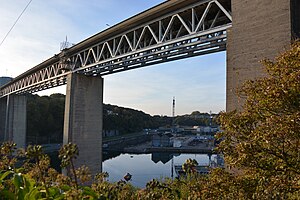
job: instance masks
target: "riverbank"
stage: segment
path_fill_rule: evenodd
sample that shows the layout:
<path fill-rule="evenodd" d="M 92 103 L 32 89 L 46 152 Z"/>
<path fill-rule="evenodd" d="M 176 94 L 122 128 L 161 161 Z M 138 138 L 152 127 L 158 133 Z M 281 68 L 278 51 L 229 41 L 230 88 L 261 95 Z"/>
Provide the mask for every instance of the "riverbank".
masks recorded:
<path fill-rule="evenodd" d="M 153 146 L 152 134 L 147 134 L 143 132 L 139 132 L 141 133 L 136 133 L 128 135 L 119 136 L 112 138 L 103 138 L 103 151 L 111 151 L 129 153 L 138 153 L 136 154 L 145 153 L 161 152 L 180 153 L 194 153 L 207 154 L 211 154 L 215 153 L 214 148 L 215 148 L 213 140 L 204 139 L 200 140 L 195 138 L 196 137 L 192 135 L 182 136 L 175 136 L 170 138 L 171 143 L 175 143 L 174 141 L 181 143 L 176 148 L 175 145 L 166 147 L 160 146 Z"/>
<path fill-rule="evenodd" d="M 214 149 L 215 147 L 210 143 L 205 142 L 195 145 L 190 145 L 192 140 L 192 138 L 188 136 L 186 137 L 177 137 L 176 140 L 180 139 L 182 142 L 180 147 L 154 147 L 152 146 L 152 142 L 150 141 L 129 147 L 125 147 L 123 150 L 124 153 L 146 153 L 161 152 L 180 153 L 191 153 L 210 154 L 215 153 Z"/>
<path fill-rule="evenodd" d="M 150 141 L 151 139 L 151 135 L 146 134 L 141 132 L 142 133 L 137 133 L 129 135 L 124 135 L 120 137 L 114 138 L 105 138 L 103 141 L 103 150 L 106 151 L 124 151 L 125 148 L 129 147 L 133 147 L 139 144 L 146 143 Z"/>

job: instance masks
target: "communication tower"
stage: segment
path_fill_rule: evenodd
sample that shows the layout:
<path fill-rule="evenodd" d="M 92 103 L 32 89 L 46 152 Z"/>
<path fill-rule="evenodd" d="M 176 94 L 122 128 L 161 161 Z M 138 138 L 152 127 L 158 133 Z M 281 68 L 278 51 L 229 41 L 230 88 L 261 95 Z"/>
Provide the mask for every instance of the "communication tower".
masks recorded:
<path fill-rule="evenodd" d="M 175 133 L 175 126 L 174 122 L 175 118 L 175 97 L 173 97 L 172 106 L 172 132 Z M 174 155 L 172 155 L 171 166 L 171 178 L 174 179 Z"/>
<path fill-rule="evenodd" d="M 209 113 L 210 117 L 210 119 L 209 124 L 211 128 L 212 126 L 212 122 L 213 116 L 212 115 L 212 111 L 210 111 L 210 115 Z"/>
<path fill-rule="evenodd" d="M 172 117 L 174 121 L 175 113 L 175 97 L 173 97 L 173 102 L 172 113 Z"/>

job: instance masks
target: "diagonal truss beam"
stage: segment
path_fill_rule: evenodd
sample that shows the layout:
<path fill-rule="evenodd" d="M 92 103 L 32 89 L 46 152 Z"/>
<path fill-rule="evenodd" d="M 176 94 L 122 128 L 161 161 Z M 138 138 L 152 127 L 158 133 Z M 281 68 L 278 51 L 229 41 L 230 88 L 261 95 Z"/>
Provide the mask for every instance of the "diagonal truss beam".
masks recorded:
<path fill-rule="evenodd" d="M 225 50 L 226 46 L 227 30 L 231 25 L 232 20 L 230 8 L 228 5 L 228 0 L 184 0 L 185 3 L 189 1 L 194 2 L 184 7 L 177 8 L 171 12 L 157 17 L 145 22 L 132 24 L 129 29 L 105 39 L 98 38 L 94 36 L 90 39 L 92 44 L 78 51 L 73 50 L 77 46 L 63 50 L 60 54 L 53 57 L 28 71 L 16 78 L 11 82 L 0 88 L 0 98 L 13 93 L 31 93 L 65 84 L 66 82 L 66 76 L 70 73 L 80 73 L 89 76 L 101 76 L 169 61 L 181 59 Z M 120 26 L 127 21 L 124 21 L 118 25 Z M 137 14 L 136 18 L 140 17 Z M 168 1 L 166 4 L 172 2 Z"/>

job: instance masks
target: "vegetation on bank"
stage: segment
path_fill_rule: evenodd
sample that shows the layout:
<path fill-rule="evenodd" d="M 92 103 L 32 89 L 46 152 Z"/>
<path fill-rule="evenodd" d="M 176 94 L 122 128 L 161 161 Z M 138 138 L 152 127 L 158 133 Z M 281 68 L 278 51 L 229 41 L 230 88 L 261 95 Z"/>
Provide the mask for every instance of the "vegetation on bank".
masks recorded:
<path fill-rule="evenodd" d="M 62 138 L 64 115 L 65 95 L 61 94 L 54 94 L 47 96 L 32 95 L 28 95 L 27 108 L 27 142 L 31 144 L 58 143 L 62 143 Z M 103 109 L 103 129 L 108 131 L 113 130 L 117 130 L 120 135 L 138 132 L 142 131 L 144 129 L 158 129 L 159 127 L 170 126 L 172 125 L 172 118 L 167 116 L 162 116 L 156 115 L 152 116 L 143 112 L 128 108 L 119 107 L 114 105 L 104 104 Z M 178 116 L 173 120 L 176 125 L 188 126 L 200 125 L 205 126 L 210 124 L 209 113 L 200 113 L 198 110 L 189 115 Z"/>
<path fill-rule="evenodd" d="M 64 115 L 65 99 L 65 95 L 61 94 L 53 94 L 49 96 L 41 96 L 28 94 L 27 99 L 27 142 L 33 144 L 54 143 L 58 143 L 62 141 L 63 133 L 62 135 L 63 129 Z"/>
<path fill-rule="evenodd" d="M 17 162 L 14 151 L 15 145 L 11 143 L 4 143 L 0 150 L 1 157 L 0 164 L 0 198 L 5 199 L 291 199 L 300 199 L 300 56 L 300 42 L 293 44 L 291 49 L 276 58 L 274 62 L 267 60 L 263 62 L 267 76 L 254 81 L 247 81 L 239 94 L 246 101 L 241 112 L 220 113 L 220 123 L 224 131 L 217 136 L 223 140 L 217 149 L 224 154 L 227 169 L 215 169 L 207 176 L 198 175 L 193 168 L 197 164 L 192 160 L 188 160 L 183 167 L 187 175 L 178 179 L 173 180 L 167 179 L 163 181 L 152 180 L 142 189 L 136 188 L 123 180 L 116 183 L 110 183 L 106 181 L 108 174 L 102 173 L 97 175 L 90 186 L 83 184 L 91 181 L 91 177 L 86 166 L 75 169 L 73 163 L 79 152 L 75 144 L 65 145 L 60 151 L 60 157 L 62 161 L 62 166 L 70 170 L 69 176 L 62 175 L 49 167 L 49 158 L 42 153 L 41 146 L 29 146 L 25 152 L 19 152 L 19 156 L 25 159 L 21 167 L 15 167 Z"/>

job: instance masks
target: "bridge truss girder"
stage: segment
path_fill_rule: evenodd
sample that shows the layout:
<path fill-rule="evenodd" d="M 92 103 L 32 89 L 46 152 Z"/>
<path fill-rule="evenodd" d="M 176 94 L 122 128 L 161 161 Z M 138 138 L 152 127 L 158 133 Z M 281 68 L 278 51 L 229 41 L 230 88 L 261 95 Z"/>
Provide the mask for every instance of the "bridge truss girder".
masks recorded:
<path fill-rule="evenodd" d="M 231 25 L 232 19 L 230 10 L 230 6 L 224 4 L 225 0 L 205 0 L 197 2 L 151 21 L 145 23 L 139 24 L 135 27 L 123 33 L 117 35 L 113 35 L 109 38 L 104 40 L 95 41 L 93 45 L 85 48 L 77 52 L 73 52 L 73 47 L 63 50 L 60 54 L 53 57 L 21 75 L 0 89 L 0 97 L 15 93 L 31 93 L 62 85 L 66 83 L 66 76 L 70 73 L 80 73 L 89 76 L 102 76 L 118 72 L 160 63 L 221 51 L 226 50 L 226 31 Z"/>

